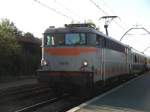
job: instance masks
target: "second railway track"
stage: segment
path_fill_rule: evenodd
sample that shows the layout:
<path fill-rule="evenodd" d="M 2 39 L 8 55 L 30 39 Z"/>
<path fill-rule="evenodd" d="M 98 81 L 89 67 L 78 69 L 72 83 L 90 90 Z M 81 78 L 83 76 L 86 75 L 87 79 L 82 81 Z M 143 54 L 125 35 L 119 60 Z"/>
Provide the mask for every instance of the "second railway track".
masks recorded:
<path fill-rule="evenodd" d="M 2 110 L 4 112 L 11 112 L 15 110 L 16 110 L 16 108 L 20 107 L 24 107 L 35 104 L 38 102 L 40 102 L 49 98 L 53 98 L 54 96 L 53 91 L 52 93 L 51 87 L 50 89 L 47 85 L 43 85 L 35 84 L 36 85 L 24 86 L 16 88 L 12 88 L 5 90 L 1 90 L 0 93 L 0 110 Z"/>
<path fill-rule="evenodd" d="M 0 101 L 0 110 L 3 112 L 44 112 L 42 111 L 47 112 L 63 112 L 77 105 L 78 105 L 83 102 L 88 100 L 90 98 L 86 99 L 79 97 L 75 97 L 71 95 L 66 94 L 61 97 L 58 98 L 48 86 L 41 85 L 37 87 L 35 87 L 35 86 L 23 89 L 13 91 L 8 94 L 4 95 L 4 93 L 2 94 L 0 94 L 1 99 L 4 99 Z M 99 94 L 103 93 L 120 84 L 124 82 L 125 81 L 120 81 L 122 82 L 112 84 L 112 87 L 109 87 L 108 85 L 107 90 L 105 86 L 103 90 L 102 88 L 101 91 L 96 93 L 93 97 Z M 45 108 L 47 108 L 46 110 L 42 110 Z"/>

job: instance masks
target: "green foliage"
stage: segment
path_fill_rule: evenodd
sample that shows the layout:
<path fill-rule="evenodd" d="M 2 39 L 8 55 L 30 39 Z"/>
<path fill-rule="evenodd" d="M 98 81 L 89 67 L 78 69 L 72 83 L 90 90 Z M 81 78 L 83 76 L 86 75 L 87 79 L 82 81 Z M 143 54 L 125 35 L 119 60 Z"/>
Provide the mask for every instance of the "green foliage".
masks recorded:
<path fill-rule="evenodd" d="M 3 19 L 0 23 L 0 79 L 3 77 L 10 76 L 15 77 L 13 76 L 26 75 L 31 75 L 36 73 L 36 69 L 38 68 L 40 57 L 40 53 L 39 46 L 31 48 L 31 47 L 24 48 L 29 45 L 27 44 L 29 43 L 20 44 L 22 43 L 17 40 L 18 37 L 21 38 L 23 37 L 22 32 L 18 30 L 14 24 L 7 19 Z M 28 32 L 27 34 L 26 32 L 24 38 L 34 38 L 33 34 L 32 34 Z M 35 51 L 34 53 L 30 52 L 31 53 L 28 53 L 27 49 L 28 51 L 29 48 L 31 51 Z"/>
<path fill-rule="evenodd" d="M 12 23 L 10 23 L 10 21 L 6 19 L 3 19 L 0 24 L 0 37 L 3 38 L 14 38 L 15 36 L 13 31 L 14 27 Z"/>
<path fill-rule="evenodd" d="M 34 35 L 32 33 L 28 32 L 24 34 L 24 37 L 29 38 L 34 38 Z"/>
<path fill-rule="evenodd" d="M 12 67 L 15 66 L 12 64 L 16 63 L 17 59 L 19 56 L 21 51 L 21 47 L 20 46 L 17 42 L 17 40 L 16 40 L 14 31 L 16 27 L 15 28 L 14 24 L 9 21 L 10 20 L 5 19 L 0 22 L 0 74 L 2 75 L 6 74 L 5 75 L 11 74 L 14 75 L 13 71 L 16 71 L 16 67 Z"/>

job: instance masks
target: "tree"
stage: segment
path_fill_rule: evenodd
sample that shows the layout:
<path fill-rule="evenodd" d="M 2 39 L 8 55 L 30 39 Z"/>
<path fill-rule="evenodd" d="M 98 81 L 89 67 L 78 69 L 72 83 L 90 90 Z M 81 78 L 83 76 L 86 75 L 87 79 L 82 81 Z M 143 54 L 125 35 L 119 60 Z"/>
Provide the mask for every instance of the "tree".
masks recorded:
<path fill-rule="evenodd" d="M 28 32 L 24 34 L 24 37 L 30 38 L 34 38 L 34 35 L 32 33 Z"/>
<path fill-rule="evenodd" d="M 7 75 L 5 74 L 14 74 L 15 70 L 16 72 L 16 66 L 18 65 L 14 66 L 13 64 L 17 64 L 17 60 L 20 54 L 21 54 L 20 51 L 21 53 L 21 48 L 16 39 L 16 35 L 15 32 L 16 28 L 14 24 L 7 19 L 3 19 L 0 23 L 0 72 L 1 76 L 3 74 Z"/>
<path fill-rule="evenodd" d="M 33 34 L 28 32 L 23 35 L 22 36 L 22 31 L 18 30 L 14 23 L 9 21 L 8 19 L 4 19 L 0 21 L 0 78 L 2 82 L 3 77 L 6 78 L 6 76 L 12 79 L 12 78 L 17 77 L 21 75 L 31 75 L 36 74 L 36 70 L 38 67 L 40 60 L 40 45 L 36 43 L 36 39 Z M 23 38 L 24 37 L 26 38 Z M 30 51 L 32 52 L 29 52 Z"/>
<path fill-rule="evenodd" d="M 17 43 L 16 36 L 16 31 L 18 31 L 16 27 L 13 22 L 11 22 L 7 19 L 3 19 L 0 23 L 0 50 L 6 50 L 2 53 L 7 52 L 17 52 L 20 48 L 19 44 Z"/>
<path fill-rule="evenodd" d="M 18 30 L 18 29 L 13 22 L 9 22 L 11 21 L 7 19 L 2 19 L 0 23 L 0 35 L 1 37 L 5 37 L 6 39 L 6 37 L 11 38 L 15 38 L 17 36 L 22 36 L 22 31 Z"/>

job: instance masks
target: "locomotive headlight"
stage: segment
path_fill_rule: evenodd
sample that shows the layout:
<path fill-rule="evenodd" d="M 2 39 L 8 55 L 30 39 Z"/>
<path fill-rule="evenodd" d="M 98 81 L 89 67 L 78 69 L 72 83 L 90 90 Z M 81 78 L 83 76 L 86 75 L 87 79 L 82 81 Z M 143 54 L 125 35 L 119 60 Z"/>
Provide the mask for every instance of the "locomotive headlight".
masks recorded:
<path fill-rule="evenodd" d="M 88 62 L 86 61 L 84 61 L 83 64 L 83 66 L 88 66 Z"/>
<path fill-rule="evenodd" d="M 48 64 L 49 63 L 45 60 L 41 60 L 41 66 L 47 66 Z"/>

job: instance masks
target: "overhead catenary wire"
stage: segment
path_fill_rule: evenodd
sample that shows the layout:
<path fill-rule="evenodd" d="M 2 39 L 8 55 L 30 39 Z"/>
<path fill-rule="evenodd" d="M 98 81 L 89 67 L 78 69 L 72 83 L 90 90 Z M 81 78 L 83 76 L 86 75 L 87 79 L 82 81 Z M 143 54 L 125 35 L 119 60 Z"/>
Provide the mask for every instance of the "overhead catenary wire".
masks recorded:
<path fill-rule="evenodd" d="M 38 0 L 33 0 L 38 3 L 44 7 L 47 8 L 52 11 L 60 15 L 73 21 L 75 21 L 73 18 L 55 9 L 45 4 Z"/>
<path fill-rule="evenodd" d="M 120 39 L 120 42 L 122 40 L 125 35 L 128 35 L 126 34 L 132 30 L 136 30 L 134 29 L 138 30 L 141 29 L 145 31 L 146 32 L 148 33 L 146 34 L 150 34 L 150 30 L 149 32 L 146 28 L 142 27 L 136 27 L 134 28 L 135 27 L 128 29 Z"/>
<path fill-rule="evenodd" d="M 65 9 L 65 10 L 69 12 L 73 15 L 77 17 L 82 18 L 82 17 L 75 12 L 64 5 L 60 2 L 59 2 L 56 0 L 54 0 L 54 3 L 58 4 L 60 6 Z"/>
<path fill-rule="evenodd" d="M 104 15 L 109 16 L 109 14 L 104 10 L 95 2 L 93 1 L 95 0 L 88 0 L 93 4 L 102 12 L 104 13 L 102 14 L 106 14 Z M 123 27 L 117 22 L 113 20 L 121 29 L 125 30 L 125 28 Z"/>
<path fill-rule="evenodd" d="M 93 4 L 101 11 L 106 15 L 108 15 L 108 13 L 102 9 L 99 5 L 92 0 L 88 0 Z"/>
<path fill-rule="evenodd" d="M 105 2 L 107 1 L 102 0 L 102 1 L 107 8 L 111 11 L 113 15 L 118 15 L 111 9 L 113 8 L 109 8 L 111 7 Z M 125 30 L 126 29 L 119 24 L 119 23 L 114 20 L 114 21 L 121 29 Z M 120 20 L 122 19 L 120 18 L 119 18 Z M 126 26 L 125 24 L 124 26 Z M 123 24 L 124 24 L 124 23 L 123 22 Z"/>
<path fill-rule="evenodd" d="M 106 7 L 110 10 L 113 15 L 118 15 L 111 9 L 113 8 L 109 8 L 111 7 L 105 2 L 107 1 L 101 0 Z"/>
<path fill-rule="evenodd" d="M 113 21 L 123 30 L 124 30 L 126 29 L 119 24 L 119 23 L 114 20 Z"/>

